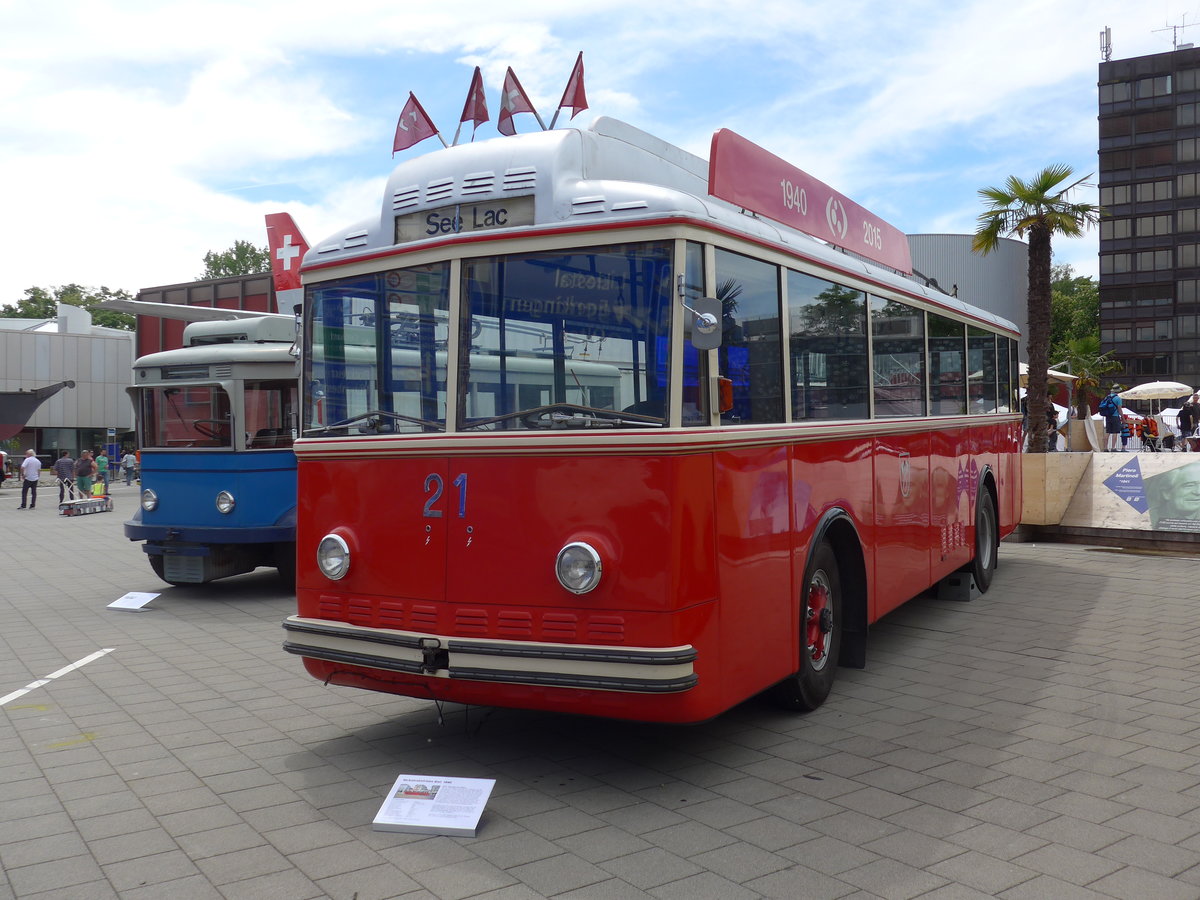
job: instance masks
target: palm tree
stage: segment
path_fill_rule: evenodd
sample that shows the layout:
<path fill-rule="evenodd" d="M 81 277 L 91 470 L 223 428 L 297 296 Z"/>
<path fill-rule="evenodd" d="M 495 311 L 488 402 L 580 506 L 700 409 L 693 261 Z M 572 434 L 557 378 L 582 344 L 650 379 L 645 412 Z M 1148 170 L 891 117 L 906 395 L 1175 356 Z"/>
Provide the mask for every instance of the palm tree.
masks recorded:
<path fill-rule="evenodd" d="M 1000 238 L 1013 234 L 1028 240 L 1028 336 L 1029 371 L 1027 390 L 1029 430 L 1027 450 L 1035 453 L 1046 452 L 1048 432 L 1046 416 L 1048 356 L 1051 318 L 1051 239 L 1054 233 L 1076 238 L 1097 221 L 1100 211 L 1093 204 L 1068 202 L 1067 195 L 1086 179 L 1061 187 L 1074 174 L 1071 167 L 1057 163 L 1044 169 L 1027 182 L 1011 175 L 1003 188 L 988 187 L 977 192 L 988 207 L 978 217 L 978 226 L 973 242 L 973 250 L 985 255 L 998 247 Z"/>

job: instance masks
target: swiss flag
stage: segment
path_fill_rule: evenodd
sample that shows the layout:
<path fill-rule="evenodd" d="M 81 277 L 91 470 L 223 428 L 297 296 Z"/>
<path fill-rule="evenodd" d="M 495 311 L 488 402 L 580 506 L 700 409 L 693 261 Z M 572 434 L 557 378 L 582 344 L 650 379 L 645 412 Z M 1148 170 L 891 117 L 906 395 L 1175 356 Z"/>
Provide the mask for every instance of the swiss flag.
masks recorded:
<path fill-rule="evenodd" d="M 497 126 L 499 132 L 509 137 L 516 133 L 515 127 L 512 120 L 514 115 L 518 113 L 536 113 L 535 108 L 520 84 L 513 70 L 509 66 L 504 80 Z"/>
<path fill-rule="evenodd" d="M 309 247 L 302 234 L 288 213 L 273 213 L 265 217 L 274 283 L 277 292 L 299 289 L 301 285 L 300 266 Z"/>
<path fill-rule="evenodd" d="M 408 100 L 402 110 L 395 133 L 393 153 L 406 149 L 427 138 L 438 134 L 438 130 L 413 93 L 410 92 Z"/>
<path fill-rule="evenodd" d="M 584 84 L 584 68 L 581 50 L 578 56 L 558 108 L 570 107 L 572 111 L 571 119 L 580 112 L 588 108 Z"/>
<path fill-rule="evenodd" d="M 460 124 L 471 120 L 476 128 L 480 124 L 489 120 L 480 67 L 476 66 L 475 70 L 460 120 Z"/>

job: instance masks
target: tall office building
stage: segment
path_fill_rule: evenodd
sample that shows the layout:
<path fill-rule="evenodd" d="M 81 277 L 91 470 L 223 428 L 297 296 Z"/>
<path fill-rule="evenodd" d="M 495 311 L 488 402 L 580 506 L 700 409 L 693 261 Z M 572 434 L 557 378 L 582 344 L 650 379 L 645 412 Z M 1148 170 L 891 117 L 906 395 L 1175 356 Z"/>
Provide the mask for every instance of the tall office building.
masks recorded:
<path fill-rule="evenodd" d="M 1099 201 L 1106 213 L 1100 224 L 1100 320 L 1102 348 L 1125 366 L 1113 379 L 1131 385 L 1158 380 L 1177 380 L 1193 386 L 1200 384 L 1200 130 L 1200 51 L 1187 44 L 1172 52 L 1102 62 L 1099 67 Z"/>

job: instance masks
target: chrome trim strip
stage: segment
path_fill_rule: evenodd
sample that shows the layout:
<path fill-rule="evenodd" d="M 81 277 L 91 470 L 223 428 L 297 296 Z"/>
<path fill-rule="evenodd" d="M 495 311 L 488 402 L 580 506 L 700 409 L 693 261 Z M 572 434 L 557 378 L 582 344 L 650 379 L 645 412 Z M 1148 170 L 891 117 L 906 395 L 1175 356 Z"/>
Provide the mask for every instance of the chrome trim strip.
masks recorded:
<path fill-rule="evenodd" d="M 671 693 L 690 689 L 699 681 L 693 667 L 698 652 L 691 646 L 656 648 L 585 645 L 457 638 L 354 625 L 290 615 L 282 624 L 288 635 L 282 649 L 300 656 L 364 667 L 442 678 L 646 693 Z"/>

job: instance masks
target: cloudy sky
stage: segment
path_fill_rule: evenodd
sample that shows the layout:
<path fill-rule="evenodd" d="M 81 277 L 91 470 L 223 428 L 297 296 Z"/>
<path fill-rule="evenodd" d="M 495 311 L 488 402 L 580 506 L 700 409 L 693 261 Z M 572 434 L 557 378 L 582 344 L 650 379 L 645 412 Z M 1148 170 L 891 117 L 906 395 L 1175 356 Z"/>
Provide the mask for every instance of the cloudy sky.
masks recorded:
<path fill-rule="evenodd" d="M 204 254 L 246 239 L 265 246 L 264 214 L 288 210 L 312 243 L 370 214 L 380 204 L 398 114 L 411 89 L 448 138 L 453 136 L 474 66 L 481 65 L 493 121 L 479 127 L 478 138 L 493 137 L 504 68 L 512 66 L 548 122 L 579 51 L 584 51 L 589 109 L 573 121 L 613 115 L 705 157 L 712 131 L 728 126 L 840 190 L 907 233 L 973 232 L 980 188 L 1064 162 L 1086 176 L 1096 167 L 1096 85 L 1100 29 L 1111 26 L 1115 58 L 1170 51 L 1175 34 L 1165 26 L 1193 23 L 1177 40 L 1200 42 L 1200 1 L 1158 0 L 959 0 L 685 0 L 665 5 L 636 0 L 440 0 L 357 0 L 353 4 L 290 0 L 55 0 L 51 3 L 0 0 L 0 304 L 19 301 L 27 287 L 73 283 L 130 290 L 192 280 L 202 272 Z M 1092 276 L 1097 272 L 1095 236 L 1056 244 L 1056 259 Z M 398 155 L 396 161 L 440 147 L 434 138 Z M 538 127 L 531 116 L 517 117 L 519 131 Z"/>

